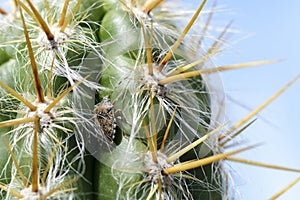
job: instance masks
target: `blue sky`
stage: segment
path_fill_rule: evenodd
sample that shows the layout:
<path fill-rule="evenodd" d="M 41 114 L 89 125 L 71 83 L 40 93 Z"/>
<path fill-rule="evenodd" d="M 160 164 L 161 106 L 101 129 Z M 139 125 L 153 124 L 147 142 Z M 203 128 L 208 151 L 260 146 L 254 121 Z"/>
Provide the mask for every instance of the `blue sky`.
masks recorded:
<path fill-rule="evenodd" d="M 214 62 L 218 64 L 229 64 L 268 59 L 283 59 L 282 62 L 249 69 L 245 69 L 226 72 L 221 74 L 226 94 L 239 103 L 227 100 L 227 117 L 232 121 L 238 120 L 264 101 L 297 75 L 300 74 L 300 61 L 299 57 L 300 37 L 300 1 L 291 0 L 283 1 L 274 1 L 270 0 L 258 1 L 242 0 L 244 1 L 221 0 L 217 4 L 226 10 L 216 15 L 213 23 L 220 24 L 233 19 L 233 28 L 240 31 L 230 39 L 234 44 L 221 56 Z M 251 144 L 263 141 L 263 145 L 255 149 L 236 156 L 277 165 L 282 165 L 300 169 L 300 161 L 299 157 L 300 147 L 299 143 L 300 139 L 300 108 L 299 104 L 300 94 L 300 80 L 285 93 L 258 115 L 258 120 L 243 135 L 244 140 Z M 283 172 L 238 164 L 230 163 L 235 173 L 235 187 L 240 198 L 248 200 L 269 198 L 300 175 L 295 173 Z M 300 182 L 278 199 L 291 200 L 299 198 Z M 201 1 L 190 0 L 189 2 L 199 5 Z M 212 2 L 212 1 L 208 1 L 207 9 Z"/>

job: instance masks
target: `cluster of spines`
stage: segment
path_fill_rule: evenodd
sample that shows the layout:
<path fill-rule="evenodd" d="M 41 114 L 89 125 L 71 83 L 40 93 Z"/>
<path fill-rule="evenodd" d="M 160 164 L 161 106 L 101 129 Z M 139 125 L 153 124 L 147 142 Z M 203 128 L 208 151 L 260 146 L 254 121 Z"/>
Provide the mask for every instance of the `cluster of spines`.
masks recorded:
<path fill-rule="evenodd" d="M 7 193 L 2 193 L 3 198 L 8 199 L 15 197 L 19 199 L 33 199 L 66 198 L 71 199 L 75 198 L 73 192 L 74 188 L 70 187 L 78 178 L 84 168 L 82 145 L 76 145 L 75 135 L 78 123 L 73 110 L 70 96 L 74 87 L 80 83 L 75 83 L 70 86 L 66 83 L 62 82 L 57 88 L 53 87 L 59 77 L 55 73 L 56 63 L 61 62 L 60 58 L 55 56 L 50 58 L 51 62 L 47 62 L 47 54 L 42 55 L 46 57 L 44 61 L 40 62 L 38 58 L 43 51 L 40 51 L 44 46 L 36 48 L 36 45 L 41 45 L 32 42 L 31 36 L 32 30 L 28 29 L 28 26 L 33 24 L 26 21 L 30 18 L 38 24 L 47 36 L 48 42 L 52 44 L 56 43 L 55 38 L 52 37 L 47 25 L 42 19 L 35 7 L 31 1 L 27 1 L 27 6 L 20 1 L 15 1 L 20 17 L 15 22 L 21 21 L 24 36 L 15 42 L 25 41 L 25 45 L 18 45 L 14 48 L 21 48 L 15 65 L 16 71 L 20 70 L 20 77 L 16 78 L 17 82 L 8 86 L 5 82 L 0 82 L 3 94 L 17 100 L 21 104 L 12 110 L 4 104 L 1 108 L 3 113 L 17 113 L 6 121 L 1 121 L 0 128 L 11 127 L 10 131 L 2 135 L 4 138 L 8 137 L 7 147 L 11 158 L 7 160 L 6 166 L 11 166 L 4 170 L 8 171 L 7 175 L 9 179 L 7 185 L 1 184 L 1 188 Z M 64 47 L 61 43 L 50 49 L 42 49 L 45 51 L 53 49 L 53 53 Z M 62 35 L 64 30 L 60 30 Z"/>

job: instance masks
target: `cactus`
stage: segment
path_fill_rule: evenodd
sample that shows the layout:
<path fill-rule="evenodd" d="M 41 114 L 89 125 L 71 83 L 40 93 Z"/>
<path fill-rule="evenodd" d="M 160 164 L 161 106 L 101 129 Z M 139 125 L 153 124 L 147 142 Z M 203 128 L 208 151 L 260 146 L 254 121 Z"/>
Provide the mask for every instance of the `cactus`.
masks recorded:
<path fill-rule="evenodd" d="M 201 14 L 206 4 L 205 0 L 201 3 L 189 20 L 174 11 L 178 4 L 156 0 L 139 1 L 131 0 L 118 0 L 86 1 L 78 0 L 52 1 L 16 0 L 12 2 L 14 7 L 9 14 L 1 8 L 0 47 L 0 113 L 1 153 L 0 166 L 2 170 L 0 179 L 1 199 L 166 199 L 222 199 L 233 198 L 226 161 L 231 161 L 295 172 L 300 170 L 240 159 L 231 156 L 256 147 L 257 145 L 243 146 L 235 149 L 229 148 L 236 136 L 253 123 L 255 115 L 279 96 L 300 77 L 294 79 L 273 96 L 244 118 L 232 125 L 222 122 L 223 94 L 211 77 L 219 72 L 272 63 L 274 60 L 252 62 L 214 67 L 210 59 L 223 51 L 222 43 L 230 25 L 228 24 L 209 48 L 204 48 L 203 42 L 207 30 L 210 25 L 213 11 L 207 17 L 200 34 L 196 32 Z"/>

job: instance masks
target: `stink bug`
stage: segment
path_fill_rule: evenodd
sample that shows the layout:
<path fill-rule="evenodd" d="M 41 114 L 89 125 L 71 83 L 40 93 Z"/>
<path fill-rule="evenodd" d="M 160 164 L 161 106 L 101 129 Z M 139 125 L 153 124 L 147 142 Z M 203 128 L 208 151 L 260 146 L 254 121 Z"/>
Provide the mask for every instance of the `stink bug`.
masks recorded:
<path fill-rule="evenodd" d="M 109 140 L 109 141 L 113 142 L 115 138 L 116 133 L 117 123 L 115 113 L 114 105 L 111 103 L 110 98 L 109 96 L 105 96 L 101 102 L 96 105 L 95 104 L 94 110 L 96 123 L 99 124 L 103 131 L 105 135 Z"/>

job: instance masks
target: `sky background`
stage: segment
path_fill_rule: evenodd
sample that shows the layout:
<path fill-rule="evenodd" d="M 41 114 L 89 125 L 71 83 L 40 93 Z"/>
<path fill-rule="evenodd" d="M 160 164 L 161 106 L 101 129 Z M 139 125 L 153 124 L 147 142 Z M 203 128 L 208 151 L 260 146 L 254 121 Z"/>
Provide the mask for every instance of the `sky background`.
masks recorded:
<path fill-rule="evenodd" d="M 262 1 L 245 0 L 241 1 L 219 0 L 217 4 L 219 8 L 224 8 L 222 12 L 217 13 L 213 19 L 213 23 L 225 26 L 228 21 L 233 20 L 233 28 L 239 31 L 230 39 L 231 44 L 225 53 L 213 61 L 218 65 L 223 65 L 270 59 L 283 59 L 283 62 L 257 67 L 225 72 L 221 74 L 226 94 L 235 101 L 227 100 L 226 112 L 227 118 L 234 122 L 246 115 L 300 73 L 300 61 L 299 57 L 300 37 L 300 1 L 293 0 L 281 1 L 266 0 Z M 299 143 L 300 139 L 300 80 L 257 116 L 258 120 L 242 136 L 248 145 L 263 142 L 262 146 L 236 156 L 266 163 L 285 166 L 300 169 L 300 161 L 299 157 L 300 147 Z M 268 199 L 299 176 L 299 174 L 250 166 L 242 164 L 237 164 L 230 162 L 234 175 L 235 190 L 238 194 L 237 199 L 251 200 L 256 199 Z M 300 191 L 300 182 L 278 199 L 285 200 L 299 199 Z M 188 0 L 195 5 L 199 5 L 202 1 Z M 212 2 L 208 0 L 206 7 L 208 9 Z"/>
<path fill-rule="evenodd" d="M 269 0 L 260 1 L 246 0 L 241 1 L 225 0 L 218 0 L 218 7 L 225 10 L 216 14 L 213 19 L 213 23 L 220 27 L 225 26 L 227 22 L 233 19 L 233 28 L 240 31 L 231 38 L 228 50 L 214 61 L 217 65 L 223 65 L 270 59 L 283 59 L 282 62 L 259 67 L 225 72 L 221 74 L 226 94 L 236 101 L 227 100 L 226 113 L 228 118 L 233 122 L 237 121 L 263 102 L 297 75 L 300 74 L 300 58 L 299 54 L 300 40 L 300 1 L 296 0 L 277 1 Z M 241 157 L 257 161 L 300 169 L 300 161 L 299 157 L 300 147 L 300 107 L 299 103 L 300 95 L 300 80 L 279 98 L 258 115 L 258 120 L 243 134 L 243 138 L 249 144 L 264 142 L 262 146 L 239 155 Z M 295 173 L 283 172 L 240 164 L 230 163 L 234 174 L 235 191 L 240 199 L 250 200 L 257 199 L 268 199 L 300 175 Z M 299 199 L 300 191 L 300 182 L 278 199 L 285 200 Z M 202 2 L 197 0 L 187 0 L 192 4 L 197 6 Z M 213 1 L 209 0 L 206 6 L 207 10 Z M 5 1 L 0 0 L 0 5 Z"/>

